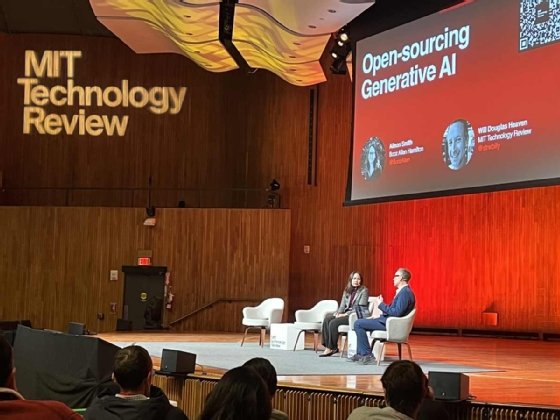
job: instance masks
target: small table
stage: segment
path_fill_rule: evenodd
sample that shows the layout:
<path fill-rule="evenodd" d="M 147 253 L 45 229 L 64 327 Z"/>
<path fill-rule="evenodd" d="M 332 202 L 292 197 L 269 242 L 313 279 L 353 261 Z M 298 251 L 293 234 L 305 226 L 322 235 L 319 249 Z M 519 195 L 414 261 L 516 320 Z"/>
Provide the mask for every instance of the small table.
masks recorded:
<path fill-rule="evenodd" d="M 352 358 L 357 352 L 357 340 L 356 331 L 352 330 L 348 332 L 347 337 L 348 344 L 347 351 L 347 356 L 348 358 Z M 370 334 L 369 333 L 367 334 L 369 346 L 371 347 L 373 340 Z"/>
<path fill-rule="evenodd" d="M 280 350 L 294 350 L 295 341 L 299 333 L 300 329 L 294 327 L 294 323 L 272 323 L 270 329 L 270 348 Z M 296 350 L 303 350 L 304 348 L 305 335 L 302 334 L 296 346 Z"/>
<path fill-rule="evenodd" d="M 351 358 L 356 354 L 357 350 L 357 338 L 356 334 L 354 330 L 350 330 L 347 335 L 348 346 L 347 347 L 347 358 Z"/>

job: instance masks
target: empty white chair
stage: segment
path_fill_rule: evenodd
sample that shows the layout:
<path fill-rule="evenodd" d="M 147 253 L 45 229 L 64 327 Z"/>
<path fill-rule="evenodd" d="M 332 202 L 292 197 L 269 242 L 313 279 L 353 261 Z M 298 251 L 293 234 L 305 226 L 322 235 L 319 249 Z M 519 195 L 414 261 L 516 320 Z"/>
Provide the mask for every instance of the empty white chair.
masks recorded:
<path fill-rule="evenodd" d="M 242 309 L 243 317 L 242 324 L 246 326 L 245 332 L 241 344 L 242 347 L 249 329 L 260 329 L 259 345 L 263 347 L 267 329 L 270 329 L 270 325 L 273 323 L 280 323 L 282 319 L 284 307 L 284 300 L 280 298 L 270 298 L 265 300 L 255 307 L 246 307 Z"/>
<path fill-rule="evenodd" d="M 295 342 L 293 351 L 295 351 L 297 344 L 302 333 L 304 333 L 304 344 L 305 342 L 305 332 L 313 332 L 314 336 L 314 350 L 317 352 L 319 332 L 321 332 L 323 320 L 327 314 L 335 312 L 338 308 L 338 302 L 335 300 L 320 300 L 315 306 L 310 309 L 304 310 L 297 310 L 295 313 L 295 320 L 294 327 L 300 329 Z"/>
<path fill-rule="evenodd" d="M 384 358 L 385 344 L 391 342 L 397 344 L 399 360 L 402 360 L 402 352 L 401 347 L 404 343 L 408 348 L 409 357 L 411 361 L 412 359 L 411 349 L 408 340 L 415 319 L 416 309 L 413 309 L 409 314 L 403 317 L 388 317 L 386 324 L 386 331 L 372 331 L 370 334 L 374 341 L 381 340 L 382 345 L 377 360 L 377 366 Z"/>

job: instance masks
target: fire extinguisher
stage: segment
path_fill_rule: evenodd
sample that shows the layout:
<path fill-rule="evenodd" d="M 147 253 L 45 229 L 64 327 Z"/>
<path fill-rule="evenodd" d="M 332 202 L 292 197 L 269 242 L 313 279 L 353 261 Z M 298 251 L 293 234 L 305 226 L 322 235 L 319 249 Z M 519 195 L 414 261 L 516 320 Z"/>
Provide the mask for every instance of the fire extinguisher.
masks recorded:
<path fill-rule="evenodd" d="M 170 272 L 166 272 L 165 277 L 165 287 L 164 294 L 166 298 L 166 309 L 171 310 L 172 310 L 172 306 L 173 302 L 174 294 L 171 293 L 171 290 L 172 286 L 170 280 Z"/>

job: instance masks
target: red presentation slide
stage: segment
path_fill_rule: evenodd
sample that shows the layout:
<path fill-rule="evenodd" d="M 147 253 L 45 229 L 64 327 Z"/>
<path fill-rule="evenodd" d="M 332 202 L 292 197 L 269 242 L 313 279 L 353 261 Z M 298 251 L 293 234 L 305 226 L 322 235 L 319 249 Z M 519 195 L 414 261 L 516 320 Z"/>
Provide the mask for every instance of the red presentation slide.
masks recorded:
<path fill-rule="evenodd" d="M 478 0 L 413 22 L 359 41 L 355 52 L 354 103 L 354 122 L 349 203 L 363 203 L 558 183 L 560 178 L 560 0 Z"/>

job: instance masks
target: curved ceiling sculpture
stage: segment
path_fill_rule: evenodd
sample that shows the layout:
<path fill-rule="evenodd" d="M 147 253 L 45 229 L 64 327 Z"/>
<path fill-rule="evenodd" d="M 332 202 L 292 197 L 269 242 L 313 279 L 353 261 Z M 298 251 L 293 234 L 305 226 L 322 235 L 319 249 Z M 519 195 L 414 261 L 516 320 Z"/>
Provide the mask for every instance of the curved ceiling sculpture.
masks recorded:
<path fill-rule="evenodd" d="M 331 35 L 375 3 L 375 0 L 241 0 L 237 2 L 227 1 L 234 11 L 231 41 L 246 63 L 253 69 L 267 69 L 290 83 L 302 86 L 317 84 L 326 80 L 319 60 Z M 222 72 L 237 69 L 238 64 L 220 40 L 220 2 L 207 0 L 89 0 L 98 20 L 137 53 L 178 53 L 184 55 L 205 69 L 215 72 Z"/>

